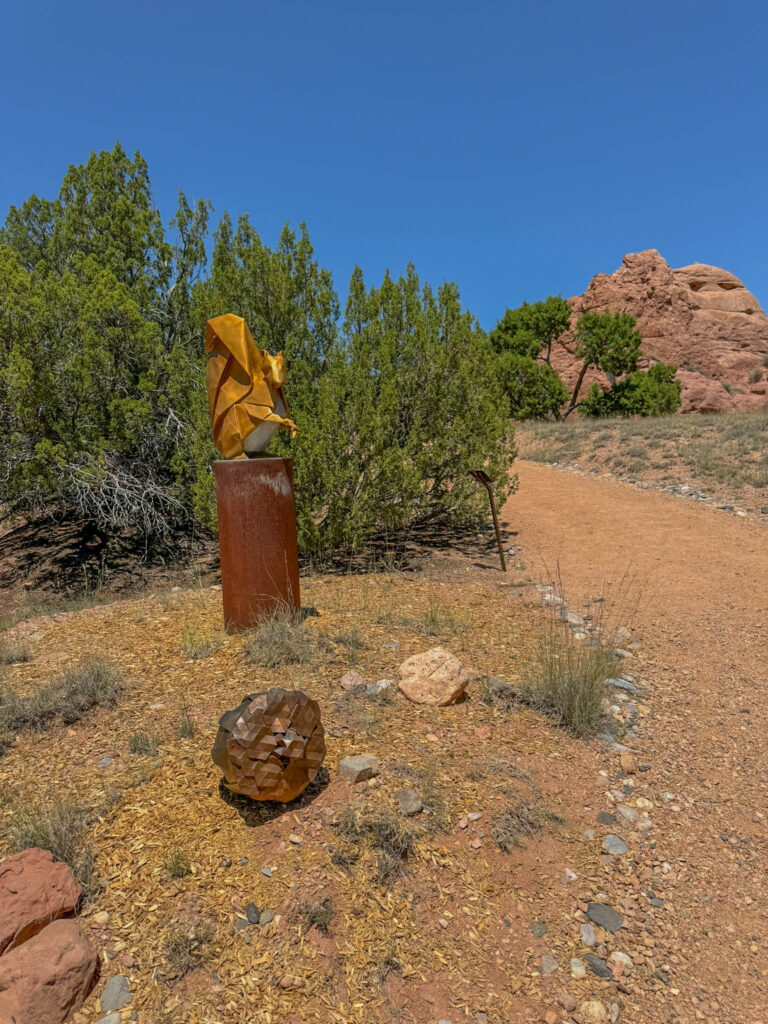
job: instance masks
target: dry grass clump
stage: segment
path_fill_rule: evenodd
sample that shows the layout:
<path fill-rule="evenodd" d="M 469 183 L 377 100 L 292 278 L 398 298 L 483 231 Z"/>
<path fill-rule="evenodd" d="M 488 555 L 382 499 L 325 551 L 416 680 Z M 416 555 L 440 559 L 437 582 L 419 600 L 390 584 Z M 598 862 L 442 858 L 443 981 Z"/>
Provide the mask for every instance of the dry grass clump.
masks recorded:
<path fill-rule="evenodd" d="M 113 708 L 117 703 L 122 687 L 122 679 L 119 671 L 105 662 L 97 660 L 87 660 L 66 671 L 28 697 L 22 697 L 9 689 L 0 694 L 0 749 L 3 737 L 7 738 L 25 729 L 45 730 L 54 720 L 61 720 L 65 724 L 73 724 L 95 707 Z"/>
<path fill-rule="evenodd" d="M 193 739 L 197 732 L 197 727 L 194 720 L 186 709 L 182 712 L 177 731 L 180 739 Z"/>
<path fill-rule="evenodd" d="M 182 627 L 182 651 L 190 659 L 199 660 L 207 658 L 219 648 L 221 642 L 211 635 L 210 631 L 203 628 L 197 624 L 186 621 Z"/>
<path fill-rule="evenodd" d="M 560 818 L 547 809 L 523 800 L 519 800 L 499 814 L 492 825 L 491 832 L 492 837 L 499 847 L 505 852 L 510 852 L 513 848 L 522 846 L 521 841 L 542 830 L 547 822 L 560 822 Z"/>
<path fill-rule="evenodd" d="M 365 843 L 376 855 L 376 877 L 381 884 L 386 886 L 403 873 L 406 860 L 416 851 L 416 834 L 394 811 L 387 809 L 361 813 L 349 807 L 341 816 L 335 827 L 348 844 L 334 851 L 333 862 L 342 867 L 357 861 L 359 854 L 354 849 L 354 844 Z"/>
<path fill-rule="evenodd" d="M 26 849 L 37 848 L 50 851 L 55 859 L 69 865 L 75 877 L 86 892 L 91 891 L 95 867 L 94 852 L 83 837 L 87 816 L 85 811 L 75 805 L 58 800 L 49 806 L 34 801 L 22 805 L 12 821 L 9 831 L 10 847 L 13 852 L 20 852 Z"/>
<path fill-rule="evenodd" d="M 317 636 L 304 626 L 300 614 L 286 609 L 279 609 L 272 615 L 260 621 L 250 633 L 243 647 L 246 660 L 267 669 L 288 665 L 307 664 L 317 660 L 323 647 Z"/>
<path fill-rule="evenodd" d="M 521 689 L 521 698 L 531 706 L 549 715 L 562 727 L 577 737 L 583 738 L 597 733 L 604 717 L 604 702 L 607 692 L 606 682 L 615 667 L 611 651 L 601 644 L 599 633 L 590 644 L 576 639 L 571 630 L 555 616 L 551 615 L 547 619 L 540 641 L 536 658 L 528 667 Z"/>
<path fill-rule="evenodd" d="M 192 929 L 177 926 L 171 929 L 166 936 L 163 945 L 163 951 L 165 960 L 172 978 L 179 979 L 202 962 L 205 948 L 211 941 L 215 934 L 215 928 L 209 923 L 195 925 Z"/>
<path fill-rule="evenodd" d="M 142 756 L 156 756 L 160 746 L 160 739 L 156 735 L 143 731 L 137 731 L 130 736 L 128 743 L 130 752 L 135 755 Z"/>
<path fill-rule="evenodd" d="M 191 873 L 191 862 L 186 852 L 179 847 L 172 847 L 165 860 L 165 868 L 171 878 L 176 879 L 182 878 Z"/>
<path fill-rule="evenodd" d="M 31 654 L 29 646 L 20 641 L 0 640 L 0 665 L 9 665 L 23 663 L 30 660 Z"/>

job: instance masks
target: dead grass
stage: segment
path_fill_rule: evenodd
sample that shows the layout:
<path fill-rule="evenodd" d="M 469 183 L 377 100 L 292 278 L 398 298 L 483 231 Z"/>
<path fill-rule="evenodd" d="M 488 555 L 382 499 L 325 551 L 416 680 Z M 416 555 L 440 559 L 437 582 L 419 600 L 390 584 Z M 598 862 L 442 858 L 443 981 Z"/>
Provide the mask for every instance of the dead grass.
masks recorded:
<path fill-rule="evenodd" d="M 349 865 L 359 859 L 359 852 L 353 850 L 356 844 L 363 844 L 373 851 L 376 862 L 375 872 L 377 881 L 387 887 L 404 872 L 406 861 L 416 850 L 416 838 L 414 830 L 408 825 L 392 810 L 385 808 L 374 811 L 359 811 L 348 807 L 341 816 L 336 826 L 337 831 L 347 844 L 335 851 L 336 857 L 333 863 L 342 864 L 345 860 Z"/>
<path fill-rule="evenodd" d="M 262 620 L 249 634 L 243 647 L 246 660 L 267 669 L 277 668 L 290 665 L 307 665 L 320 659 L 324 651 L 323 641 L 304 624 L 300 615 L 290 610 L 280 610 L 271 616 Z"/>
<path fill-rule="evenodd" d="M 144 731 L 139 731 L 130 735 L 129 740 L 129 751 L 133 754 L 139 756 L 156 756 L 160 746 L 160 740 L 158 736 Z"/>
<path fill-rule="evenodd" d="M 185 621 L 182 627 L 182 651 L 192 660 L 205 659 L 215 652 L 220 645 L 220 641 L 206 628 L 193 622 Z"/>
<path fill-rule="evenodd" d="M 310 927 L 314 926 L 327 933 L 334 914 L 332 903 L 330 898 L 326 898 L 321 901 L 309 906 L 306 911 L 306 918 L 307 922 Z"/>
<path fill-rule="evenodd" d="M 17 811 L 9 829 L 10 847 L 13 853 L 32 848 L 37 848 L 50 851 L 55 860 L 68 864 L 86 893 L 92 890 L 95 867 L 93 850 L 83 837 L 86 821 L 86 811 L 73 804 L 57 800 L 49 806 L 32 801 L 23 804 Z"/>
<path fill-rule="evenodd" d="M 491 828 L 492 837 L 502 851 L 509 852 L 513 849 L 522 845 L 522 840 L 530 837 L 536 833 L 542 831 L 547 823 L 560 821 L 559 817 L 547 809 L 528 801 L 519 800 L 498 814 Z"/>
<path fill-rule="evenodd" d="M 210 923 L 196 925 L 190 929 L 182 926 L 173 927 L 167 934 L 163 943 L 163 954 L 170 976 L 175 979 L 179 979 L 201 963 L 204 958 L 205 948 L 214 939 L 215 929 Z"/>
<path fill-rule="evenodd" d="M 0 665 L 8 665 L 24 663 L 30 660 L 31 654 L 29 646 L 21 641 L 0 640 Z"/>
<path fill-rule="evenodd" d="M 536 656 L 526 669 L 520 695 L 526 703 L 550 716 L 561 726 L 578 738 L 588 737 L 598 732 L 604 717 L 604 702 L 607 692 L 606 682 L 614 668 L 613 653 L 603 644 L 602 631 L 598 623 L 589 642 L 576 639 L 573 632 L 561 619 L 558 610 L 547 614 L 540 639 Z"/>
<path fill-rule="evenodd" d="M 58 719 L 65 724 L 73 724 L 95 707 L 113 708 L 117 703 L 122 689 L 121 672 L 105 662 L 93 659 L 89 659 L 66 671 L 28 697 L 20 696 L 10 689 L 0 694 L 0 743 L 17 733 L 27 729 L 42 731 Z"/>

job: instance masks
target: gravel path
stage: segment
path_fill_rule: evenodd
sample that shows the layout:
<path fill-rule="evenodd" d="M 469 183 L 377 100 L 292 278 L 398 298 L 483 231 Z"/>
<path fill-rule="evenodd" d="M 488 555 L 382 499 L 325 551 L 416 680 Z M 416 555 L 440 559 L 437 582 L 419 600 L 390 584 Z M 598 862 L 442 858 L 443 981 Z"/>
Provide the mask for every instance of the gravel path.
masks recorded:
<path fill-rule="evenodd" d="M 527 569 L 534 578 L 549 579 L 559 571 L 571 609 L 603 593 L 609 606 L 628 570 L 631 600 L 639 603 L 625 617 L 641 647 L 625 666 L 651 682 L 650 713 L 634 746 L 639 760 L 648 763 L 654 827 L 634 880 L 644 891 L 651 885 L 662 902 L 649 933 L 659 981 L 623 1020 L 757 1024 L 768 1019 L 768 527 L 659 493 L 642 491 L 607 480 L 563 472 L 539 464 L 519 462 L 520 491 L 505 505 L 502 518 L 522 545 Z"/>

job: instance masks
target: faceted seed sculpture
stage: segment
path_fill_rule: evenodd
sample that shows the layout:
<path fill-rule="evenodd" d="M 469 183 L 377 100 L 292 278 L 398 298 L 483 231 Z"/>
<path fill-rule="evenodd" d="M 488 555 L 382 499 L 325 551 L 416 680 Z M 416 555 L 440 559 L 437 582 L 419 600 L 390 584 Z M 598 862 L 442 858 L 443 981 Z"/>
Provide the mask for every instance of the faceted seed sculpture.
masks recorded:
<path fill-rule="evenodd" d="M 258 800 L 287 802 L 296 798 L 317 775 L 325 755 L 324 729 L 321 722 L 319 705 L 302 692 L 274 688 L 265 693 L 246 696 L 240 705 L 222 716 L 212 752 L 213 760 L 223 772 L 225 784 L 230 791 Z"/>

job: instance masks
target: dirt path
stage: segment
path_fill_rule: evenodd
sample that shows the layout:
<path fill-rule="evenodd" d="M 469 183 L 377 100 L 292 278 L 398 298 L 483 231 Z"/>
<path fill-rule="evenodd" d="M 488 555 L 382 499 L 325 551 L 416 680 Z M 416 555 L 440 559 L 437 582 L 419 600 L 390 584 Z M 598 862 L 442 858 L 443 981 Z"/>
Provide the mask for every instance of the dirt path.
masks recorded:
<path fill-rule="evenodd" d="M 631 622 L 642 645 L 630 669 L 651 682 L 650 714 L 635 743 L 637 757 L 651 766 L 645 775 L 655 828 L 632 870 L 643 889 L 650 885 L 664 902 L 655 919 L 650 941 L 661 985 L 633 1015 L 622 1016 L 636 1024 L 659 1020 L 762 1024 L 768 1020 L 768 552 L 767 527 L 668 496 L 601 479 L 558 471 L 538 464 L 519 463 L 520 490 L 504 507 L 503 520 L 516 533 L 528 571 L 537 579 L 559 570 L 571 608 L 604 592 L 609 598 L 628 569 L 642 593 Z"/>

